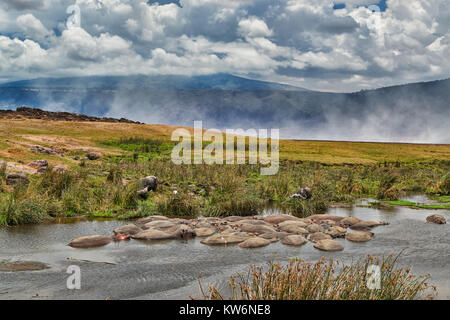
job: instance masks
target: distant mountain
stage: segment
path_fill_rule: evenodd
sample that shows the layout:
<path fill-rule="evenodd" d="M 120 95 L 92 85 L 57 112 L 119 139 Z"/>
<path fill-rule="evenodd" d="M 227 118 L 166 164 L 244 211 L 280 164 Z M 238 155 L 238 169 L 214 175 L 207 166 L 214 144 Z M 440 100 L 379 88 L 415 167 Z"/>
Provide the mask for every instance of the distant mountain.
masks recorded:
<path fill-rule="evenodd" d="M 448 125 L 450 118 L 450 79 L 423 83 L 418 83 L 350 93 L 328 93 L 303 90 L 286 90 L 284 86 L 271 83 L 262 83 L 226 75 L 205 77 L 182 78 L 169 76 L 160 78 L 159 82 L 153 84 L 148 78 L 140 82 L 138 77 L 126 77 L 118 81 L 119 77 L 98 77 L 43 80 L 35 80 L 5 84 L 0 89 L 0 108 L 9 109 L 24 105 L 51 111 L 66 111 L 90 115 L 129 119 L 142 122 L 187 126 L 193 126 L 193 120 L 203 120 L 203 127 L 220 129 L 231 128 L 279 128 L 283 138 L 305 139 L 403 142 L 450 143 L 450 132 Z"/>
<path fill-rule="evenodd" d="M 185 90 L 206 89 L 229 90 L 286 90 L 305 91 L 306 89 L 277 83 L 248 79 L 227 74 L 213 74 L 215 75 L 193 76 L 162 75 L 150 76 L 145 76 L 141 75 L 133 76 L 101 76 L 81 77 L 59 78 L 41 78 L 30 80 L 17 81 L 3 84 L 0 84 L 0 87 L 7 88 L 27 88 L 46 89 L 50 88 L 57 89 L 106 89 L 115 90 L 130 89 L 169 90 Z"/>

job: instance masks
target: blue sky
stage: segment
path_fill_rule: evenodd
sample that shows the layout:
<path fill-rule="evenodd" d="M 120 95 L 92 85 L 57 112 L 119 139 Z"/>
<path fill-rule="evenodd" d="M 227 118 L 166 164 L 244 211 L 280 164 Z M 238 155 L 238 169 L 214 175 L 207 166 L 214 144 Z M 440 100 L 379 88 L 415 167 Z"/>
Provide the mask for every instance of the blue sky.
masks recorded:
<path fill-rule="evenodd" d="M 447 0 L 422 1 L 386 0 L 381 1 L 367 0 L 227 0 L 161 0 L 157 1 L 137 0 L 3 0 L 0 4 L 0 82 L 40 77 L 80 76 L 93 75 L 168 74 L 194 75 L 224 73 L 291 84 L 316 90 L 346 92 L 412 82 L 448 78 L 450 73 L 450 6 Z M 65 12 L 71 4 L 80 7 L 81 19 L 80 28 L 68 29 L 66 22 L 70 15 Z M 371 5 L 378 5 L 381 12 L 373 12 L 367 8 Z"/>

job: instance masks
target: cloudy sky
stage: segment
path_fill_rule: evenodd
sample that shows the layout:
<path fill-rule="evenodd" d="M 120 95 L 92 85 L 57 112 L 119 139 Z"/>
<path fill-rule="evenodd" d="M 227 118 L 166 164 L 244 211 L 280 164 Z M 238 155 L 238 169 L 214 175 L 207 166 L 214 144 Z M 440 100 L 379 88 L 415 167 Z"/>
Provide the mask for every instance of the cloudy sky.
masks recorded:
<path fill-rule="evenodd" d="M 450 0 L 389 0 L 380 2 L 371 0 L 177 0 L 148 1 L 144 0 L 1 0 L 0 5 L 0 82 L 41 77 L 78 76 L 92 75 L 171 74 L 194 75 L 223 72 L 246 77 L 281 82 L 316 90 L 348 92 L 397 84 L 446 78 L 450 78 Z M 76 7 L 80 9 L 80 28 L 75 18 Z"/>

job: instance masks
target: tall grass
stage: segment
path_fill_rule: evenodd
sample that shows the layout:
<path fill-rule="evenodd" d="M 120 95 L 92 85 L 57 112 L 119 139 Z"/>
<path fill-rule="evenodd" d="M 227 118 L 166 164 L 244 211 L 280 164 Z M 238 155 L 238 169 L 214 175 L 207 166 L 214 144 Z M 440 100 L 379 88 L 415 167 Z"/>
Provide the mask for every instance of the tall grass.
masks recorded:
<path fill-rule="evenodd" d="M 265 267 L 251 266 L 247 272 L 236 274 L 229 279 L 229 297 L 221 292 L 214 286 L 210 285 L 206 294 L 199 279 L 202 298 L 214 300 L 349 300 L 408 300 L 428 298 L 433 298 L 435 289 L 428 284 L 429 276 L 414 276 L 409 269 L 395 267 L 398 256 L 391 255 L 384 258 L 377 258 L 370 256 L 348 265 L 341 266 L 339 262 L 323 258 L 314 264 L 300 260 L 291 260 L 287 265 L 271 262 Z M 369 265 L 378 265 L 381 270 L 381 284 L 380 289 L 370 289 L 367 284 L 368 280 L 367 270 Z"/>

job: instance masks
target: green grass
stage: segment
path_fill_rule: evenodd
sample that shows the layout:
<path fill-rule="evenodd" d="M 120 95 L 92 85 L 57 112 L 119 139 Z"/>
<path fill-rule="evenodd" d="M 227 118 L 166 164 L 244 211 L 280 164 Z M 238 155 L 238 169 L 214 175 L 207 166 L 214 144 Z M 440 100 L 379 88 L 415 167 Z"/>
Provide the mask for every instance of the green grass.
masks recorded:
<path fill-rule="evenodd" d="M 42 144 L 50 148 L 52 141 L 57 141 L 57 146 L 66 149 L 64 157 L 53 155 L 41 155 L 52 164 L 65 164 L 71 169 L 62 175 L 51 172 L 38 176 L 30 175 L 31 183 L 24 192 L 9 203 L 13 189 L 5 184 L 5 171 L 0 167 L 0 197 L 3 201 L 0 210 L 0 224 L 35 223 L 52 217 L 79 216 L 104 216 L 125 219 L 156 213 L 168 215 L 192 216 L 205 215 L 216 216 L 239 215 L 252 215 L 260 213 L 269 202 L 298 216 L 305 216 L 326 211 L 331 204 L 338 202 L 352 203 L 356 198 L 369 197 L 392 201 L 411 191 L 426 193 L 431 197 L 440 197 L 443 208 L 447 208 L 450 164 L 450 146 L 426 145 L 359 143 L 315 141 L 280 141 L 280 169 L 277 175 L 263 177 L 260 173 L 261 165 L 174 165 L 170 159 L 170 153 L 175 142 L 168 140 L 174 127 L 122 124 L 33 121 L 0 121 L 0 130 L 8 131 L 9 135 L 0 135 L 0 143 L 8 141 L 9 149 L 0 151 L 0 158 L 28 163 L 42 156 L 28 151 L 26 144 Z M 157 191 L 149 194 L 149 199 L 144 201 L 135 197 L 139 186 L 136 180 L 149 175 L 156 175 L 161 183 Z M 81 157 L 85 155 L 84 148 L 99 148 L 106 155 L 98 161 L 77 162 L 71 159 L 74 155 Z M 308 200 L 291 200 L 289 196 L 305 185 L 313 189 L 313 197 Z M 30 199 L 34 199 L 33 210 L 28 209 Z M 174 195 L 174 187 L 179 194 Z"/>
<path fill-rule="evenodd" d="M 450 204 L 448 205 L 444 204 L 442 205 L 432 204 L 428 205 L 426 204 L 418 203 L 407 201 L 403 201 L 399 200 L 401 201 L 388 201 L 387 203 L 394 206 L 405 206 L 417 209 L 446 209 L 450 210 Z"/>
<path fill-rule="evenodd" d="M 437 201 L 441 203 L 449 203 L 450 201 L 450 196 L 444 196 L 440 197 L 437 197 L 436 200 Z"/>

